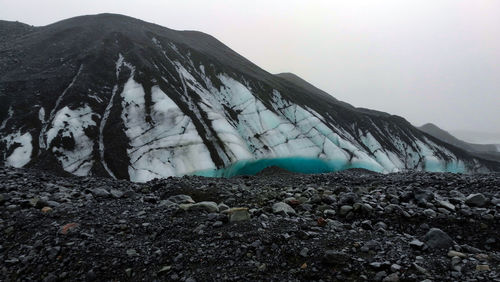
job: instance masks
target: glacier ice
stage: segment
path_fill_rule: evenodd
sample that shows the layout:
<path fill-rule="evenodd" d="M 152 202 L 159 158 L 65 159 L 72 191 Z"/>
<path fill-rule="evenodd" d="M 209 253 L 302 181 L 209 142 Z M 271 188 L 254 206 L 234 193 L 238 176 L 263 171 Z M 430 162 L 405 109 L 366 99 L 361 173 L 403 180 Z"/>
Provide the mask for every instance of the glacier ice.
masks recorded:
<path fill-rule="evenodd" d="M 209 152 L 198 133 L 191 119 L 183 113 L 180 109 L 157 85 L 151 89 L 152 97 L 151 123 L 146 121 L 144 91 L 142 85 L 133 80 L 133 73 L 126 83 L 121 94 L 123 98 L 122 103 L 123 110 L 122 115 L 130 147 L 127 151 L 130 159 L 129 172 L 130 180 L 138 182 L 144 182 L 156 178 L 164 178 L 169 176 L 184 175 L 200 170 L 212 169 L 216 167 L 211 159 Z"/>
<path fill-rule="evenodd" d="M 32 137 L 30 133 L 26 132 L 23 134 L 19 131 L 13 134 L 10 134 L 3 138 L 7 145 L 7 149 L 16 144 L 18 145 L 8 157 L 4 158 L 6 161 L 6 165 L 15 167 L 20 168 L 27 164 L 31 159 L 31 155 L 33 147 L 32 146 Z"/>
<path fill-rule="evenodd" d="M 88 175 L 93 164 L 92 154 L 93 152 L 94 141 L 85 134 L 85 130 L 91 126 L 97 125 L 93 119 L 94 113 L 88 105 L 84 106 L 73 110 L 66 106 L 56 113 L 52 121 L 50 129 L 46 133 L 47 138 L 46 140 L 48 147 L 52 146 L 52 151 L 61 164 L 64 170 L 76 175 L 83 176 Z M 69 149 L 63 145 L 58 146 L 51 143 L 58 136 L 65 138 L 69 138 L 74 143 Z"/>
<path fill-rule="evenodd" d="M 42 120 L 42 127 L 40 131 L 39 138 L 39 148 L 41 149 L 45 149 L 50 142 L 46 140 L 46 136 L 48 128 L 51 122 L 52 122 L 61 103 L 68 90 L 71 89 L 74 84 L 81 73 L 83 68 L 83 64 L 82 66 L 81 64 L 76 74 L 72 79 L 70 83 L 63 91 L 59 96 L 56 101 L 54 106 L 50 112 L 47 120 Z M 44 114 L 44 118 L 45 116 L 45 110 L 43 110 Z M 41 153 L 41 150 L 38 152 Z"/>

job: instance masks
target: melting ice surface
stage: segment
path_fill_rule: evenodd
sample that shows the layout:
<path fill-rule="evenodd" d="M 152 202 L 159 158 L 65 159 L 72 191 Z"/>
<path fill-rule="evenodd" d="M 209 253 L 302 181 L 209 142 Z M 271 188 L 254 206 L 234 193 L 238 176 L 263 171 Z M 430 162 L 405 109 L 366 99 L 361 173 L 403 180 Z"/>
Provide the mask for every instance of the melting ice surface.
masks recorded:
<path fill-rule="evenodd" d="M 374 166 L 369 163 L 360 163 L 362 162 L 353 163 L 345 162 L 345 160 L 330 160 L 317 158 L 297 157 L 287 157 L 285 158 L 259 159 L 260 160 L 241 160 L 225 168 L 200 171 L 193 173 L 193 175 L 212 177 L 230 177 L 240 175 L 254 175 L 268 167 L 275 166 L 285 169 L 292 172 L 309 174 L 333 172 L 353 168 L 363 168 L 381 173 L 380 166 Z"/>

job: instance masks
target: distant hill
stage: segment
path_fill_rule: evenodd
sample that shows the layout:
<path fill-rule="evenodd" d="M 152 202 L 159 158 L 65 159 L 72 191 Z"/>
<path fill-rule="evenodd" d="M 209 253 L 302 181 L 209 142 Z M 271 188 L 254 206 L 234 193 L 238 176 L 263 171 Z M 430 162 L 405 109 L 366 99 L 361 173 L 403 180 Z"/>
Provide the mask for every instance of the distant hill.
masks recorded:
<path fill-rule="evenodd" d="M 454 136 L 448 132 L 431 123 L 428 123 L 418 128 L 422 131 L 449 144 L 453 145 L 457 147 L 465 150 L 483 158 L 494 160 L 500 160 L 500 152 L 498 144 L 478 144 L 466 142 L 459 139 Z"/>

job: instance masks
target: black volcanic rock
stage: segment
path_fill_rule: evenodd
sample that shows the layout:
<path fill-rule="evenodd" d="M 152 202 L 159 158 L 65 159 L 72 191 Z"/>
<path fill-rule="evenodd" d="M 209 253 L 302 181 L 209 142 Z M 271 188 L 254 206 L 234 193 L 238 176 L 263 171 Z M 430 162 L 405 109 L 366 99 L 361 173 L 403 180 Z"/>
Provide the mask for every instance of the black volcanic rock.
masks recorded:
<path fill-rule="evenodd" d="M 456 212 L 438 208 L 437 199 L 428 199 L 429 207 L 418 207 L 414 198 L 409 198 L 398 204 L 402 212 L 380 212 L 393 203 L 390 195 L 403 193 L 409 184 L 433 191 L 445 202 L 458 193 L 480 193 L 491 199 L 499 198 L 500 176 L 493 174 L 462 175 L 458 174 L 410 172 L 385 175 L 352 171 L 316 175 L 295 174 L 225 178 L 209 178 L 193 176 L 156 180 L 142 184 L 96 177 L 59 177 L 41 171 L 0 167 L 0 192 L 3 199 L 0 205 L 0 281 L 30 280 L 113 281 L 191 280 L 202 281 L 236 280 L 315 281 L 357 281 L 361 278 L 368 281 L 398 279 L 402 281 L 448 281 L 461 280 L 494 281 L 499 279 L 500 242 L 496 239 L 500 224 L 500 208 L 494 201 L 486 202 L 484 207 L 471 209 L 466 205 L 457 205 Z M 339 198 L 342 193 L 356 193 L 360 197 L 355 204 L 374 206 L 370 214 L 361 208 L 351 210 L 349 217 L 341 216 L 336 202 L 315 201 L 327 197 Z M 273 204 L 287 201 L 294 204 L 294 214 L 273 213 Z M 234 211 L 245 211 L 244 221 L 229 220 Z M 113 197 L 95 188 L 107 191 L 121 191 L 122 197 Z M 431 218 L 424 215 L 426 209 L 432 209 L 437 215 Z M 205 208 L 187 208 L 194 204 Z M 332 210 L 327 217 L 323 217 L 326 210 Z M 300 200 L 291 201 L 290 194 Z M 205 209 L 211 205 L 219 209 Z"/>

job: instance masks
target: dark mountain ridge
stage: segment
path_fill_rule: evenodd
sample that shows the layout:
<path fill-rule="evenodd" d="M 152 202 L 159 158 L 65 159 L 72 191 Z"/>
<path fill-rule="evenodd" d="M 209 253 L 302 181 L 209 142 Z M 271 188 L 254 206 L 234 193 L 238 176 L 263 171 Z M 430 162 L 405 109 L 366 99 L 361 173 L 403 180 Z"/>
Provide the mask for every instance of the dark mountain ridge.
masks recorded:
<path fill-rule="evenodd" d="M 427 123 L 418 128 L 424 132 L 437 138 L 445 142 L 467 151 L 482 158 L 488 159 L 496 161 L 500 161 L 500 146 L 496 144 L 478 144 L 466 142 L 457 138 L 448 132 L 431 123 Z"/>

